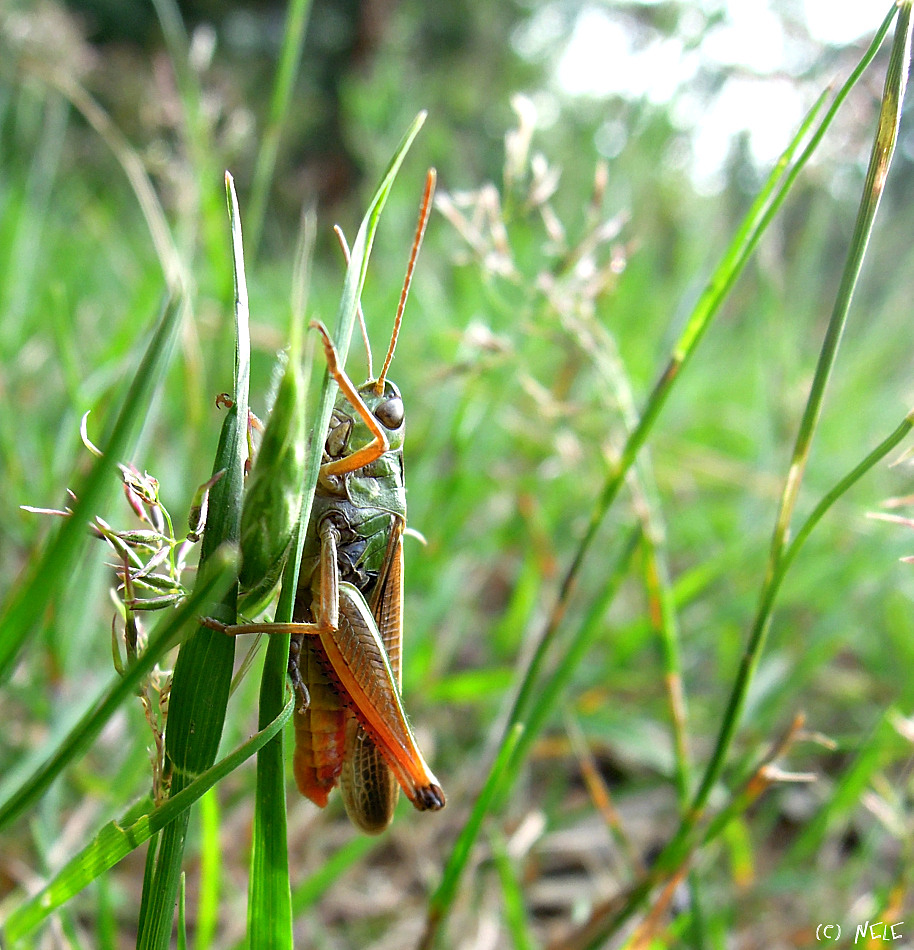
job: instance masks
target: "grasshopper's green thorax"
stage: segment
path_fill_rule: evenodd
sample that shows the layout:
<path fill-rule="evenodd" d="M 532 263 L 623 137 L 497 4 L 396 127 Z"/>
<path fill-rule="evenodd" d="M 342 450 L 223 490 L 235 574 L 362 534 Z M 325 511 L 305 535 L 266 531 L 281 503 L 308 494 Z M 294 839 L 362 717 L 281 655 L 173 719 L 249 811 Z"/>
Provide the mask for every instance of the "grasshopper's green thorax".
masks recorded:
<path fill-rule="evenodd" d="M 373 436 L 365 423 L 353 409 L 344 393 L 340 393 L 336 400 L 325 444 L 325 458 L 329 460 L 346 456 L 356 449 L 371 442 Z M 369 381 L 358 387 L 358 392 L 368 409 L 381 425 L 389 443 L 389 450 L 396 450 L 402 447 L 404 431 L 404 410 L 402 398 L 398 389 L 391 381 L 385 380 L 382 394 L 377 394 L 375 381 Z"/>
<path fill-rule="evenodd" d="M 382 393 L 377 394 L 374 380 L 358 386 L 358 393 L 368 410 L 379 423 L 388 443 L 387 450 L 367 464 L 344 474 L 321 474 L 314 500 L 311 523 L 314 527 L 307 538 L 301 580 L 306 583 L 317 567 L 319 548 L 317 527 L 324 518 L 331 518 L 340 534 L 339 548 L 342 578 L 370 596 L 376 579 L 382 570 L 390 533 L 394 524 L 406 525 L 406 500 L 402 450 L 405 427 L 403 405 L 399 390 L 391 381 L 385 380 Z M 327 463 L 350 456 L 372 441 L 373 434 L 342 392 L 336 402 L 324 446 L 323 461 Z"/>

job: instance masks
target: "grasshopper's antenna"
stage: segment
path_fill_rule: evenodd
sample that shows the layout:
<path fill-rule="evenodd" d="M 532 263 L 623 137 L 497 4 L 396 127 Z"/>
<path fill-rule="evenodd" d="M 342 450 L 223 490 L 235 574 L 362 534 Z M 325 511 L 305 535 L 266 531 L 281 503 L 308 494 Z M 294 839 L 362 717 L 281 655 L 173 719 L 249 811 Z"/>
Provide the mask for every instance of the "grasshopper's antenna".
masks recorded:
<path fill-rule="evenodd" d="M 360 299 L 357 303 L 357 313 L 367 357 L 368 375 L 369 380 L 373 379 L 372 356 L 363 310 Z M 342 230 L 339 225 L 335 225 L 334 230 L 343 253 L 345 263 L 348 269 L 350 261 L 350 251 L 346 240 Z"/>
<path fill-rule="evenodd" d="M 436 170 L 432 167 L 428 172 L 416 230 L 403 287 L 401 293 L 388 352 L 382 370 L 374 387 L 375 393 L 379 396 L 383 394 L 385 378 L 393 358 L 395 348 L 410 287 L 415 264 L 430 214 L 436 179 Z"/>

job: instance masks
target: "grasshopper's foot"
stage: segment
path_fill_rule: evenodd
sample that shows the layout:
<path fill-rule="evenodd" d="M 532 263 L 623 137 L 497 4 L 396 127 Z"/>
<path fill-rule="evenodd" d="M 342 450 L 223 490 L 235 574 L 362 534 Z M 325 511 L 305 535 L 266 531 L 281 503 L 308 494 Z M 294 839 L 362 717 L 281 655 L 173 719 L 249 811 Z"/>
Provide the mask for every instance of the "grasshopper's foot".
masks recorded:
<path fill-rule="evenodd" d="M 229 625 L 221 622 L 211 617 L 200 617 L 199 620 L 200 625 L 218 632 L 229 634 Z"/>
<path fill-rule="evenodd" d="M 443 791 L 437 784 L 430 784 L 415 789 L 415 797 L 411 800 L 416 809 L 421 811 L 430 810 L 439 810 L 445 807 L 446 801 Z"/>
<path fill-rule="evenodd" d="M 304 713 L 310 705 L 310 694 L 299 667 L 299 659 L 301 647 L 301 636 L 293 635 L 291 639 L 288 666 L 288 673 L 293 689 L 299 700 L 297 712 Z"/>

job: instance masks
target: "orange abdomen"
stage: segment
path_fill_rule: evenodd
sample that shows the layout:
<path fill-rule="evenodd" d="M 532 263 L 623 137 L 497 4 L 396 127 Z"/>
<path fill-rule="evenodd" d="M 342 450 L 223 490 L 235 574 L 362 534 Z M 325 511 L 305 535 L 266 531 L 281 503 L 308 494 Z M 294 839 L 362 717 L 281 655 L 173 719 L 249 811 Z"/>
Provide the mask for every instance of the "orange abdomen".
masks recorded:
<path fill-rule="evenodd" d="M 320 807 L 325 807 L 330 792 L 338 783 L 344 760 L 346 721 L 349 714 L 324 672 L 313 647 L 306 639 L 300 649 L 299 668 L 310 693 L 310 706 L 303 712 L 296 710 L 294 715 L 295 737 L 295 749 L 293 769 L 298 788 L 303 795 Z"/>

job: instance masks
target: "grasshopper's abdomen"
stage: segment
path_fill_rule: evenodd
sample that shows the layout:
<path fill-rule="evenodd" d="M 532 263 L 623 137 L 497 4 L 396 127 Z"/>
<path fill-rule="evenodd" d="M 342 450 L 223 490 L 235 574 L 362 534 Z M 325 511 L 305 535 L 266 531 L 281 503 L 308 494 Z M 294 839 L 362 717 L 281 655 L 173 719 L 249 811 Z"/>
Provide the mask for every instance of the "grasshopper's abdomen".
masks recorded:
<path fill-rule="evenodd" d="M 308 707 L 295 713 L 296 746 L 293 767 L 299 791 L 320 807 L 325 807 L 332 787 L 341 782 L 345 805 L 352 821 L 367 833 L 379 833 L 389 824 L 400 789 L 384 758 L 359 723 L 344 690 L 332 673 L 332 666 L 319 638 L 306 637 L 301 644 L 298 663 L 301 676 L 311 696 Z M 355 586 L 365 600 L 385 603 L 384 590 L 393 581 L 397 588 L 397 623 L 380 622 L 384 648 L 399 687 L 400 677 L 400 636 L 399 613 L 402 578 L 399 560 L 393 577 L 388 549 L 392 535 L 400 540 L 404 518 L 386 509 L 360 506 L 319 486 L 314 503 L 312 522 L 316 529 L 310 533 L 302 564 L 295 619 L 304 622 L 314 622 L 316 590 L 319 585 L 319 523 L 329 517 L 340 534 L 335 560 L 341 582 Z M 395 490 L 384 498 L 405 509 L 403 492 Z M 392 608 L 377 608 L 387 617 Z"/>
<path fill-rule="evenodd" d="M 307 639 L 301 644 L 298 664 L 303 681 L 308 685 L 309 703 L 305 710 L 295 710 L 294 721 L 296 742 L 293 767 L 296 783 L 301 794 L 322 808 L 326 806 L 329 794 L 337 784 L 343 768 L 346 725 L 351 716 L 339 696 L 337 690 L 328 677 L 318 651 Z"/>

